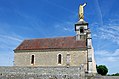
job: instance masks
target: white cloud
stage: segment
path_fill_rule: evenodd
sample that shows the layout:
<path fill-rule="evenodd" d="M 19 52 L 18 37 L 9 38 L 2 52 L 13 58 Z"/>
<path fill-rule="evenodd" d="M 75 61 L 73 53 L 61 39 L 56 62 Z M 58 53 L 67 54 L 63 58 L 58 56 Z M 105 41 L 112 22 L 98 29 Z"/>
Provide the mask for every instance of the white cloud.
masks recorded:
<path fill-rule="evenodd" d="M 11 48 L 16 46 L 16 44 L 20 43 L 22 40 L 22 38 L 18 36 L 14 35 L 4 35 L 0 34 L 0 44 L 1 42 L 0 48 L 4 48 L 3 49 L 7 48 Z"/>
<path fill-rule="evenodd" d="M 95 56 L 97 65 L 106 65 L 109 71 L 108 73 L 112 74 L 113 73 L 117 73 L 119 69 L 118 70 L 119 64 L 119 49 L 117 49 L 113 52 L 112 52 L 105 50 L 95 51 Z"/>
<path fill-rule="evenodd" d="M 105 50 L 95 51 L 95 53 L 97 61 L 98 62 L 106 63 L 106 62 L 110 63 L 111 62 L 115 62 L 119 61 L 119 49 L 117 49 L 113 52 L 107 51 Z"/>
<path fill-rule="evenodd" d="M 71 29 L 64 27 L 63 29 L 66 31 L 71 31 Z"/>
<path fill-rule="evenodd" d="M 74 22 L 67 21 L 67 22 L 56 24 L 55 23 L 54 27 L 59 29 L 61 31 L 62 30 L 66 32 L 70 32 L 74 30 Z"/>
<path fill-rule="evenodd" d="M 91 35 L 95 38 L 93 39 L 107 39 L 112 41 L 113 42 L 117 43 L 119 46 L 119 23 L 118 25 L 112 24 L 107 25 L 109 24 L 105 25 L 101 27 L 97 28 L 97 32 L 93 35 Z"/>
<path fill-rule="evenodd" d="M 119 62 L 118 64 L 119 60 L 119 48 L 116 47 L 119 47 L 119 19 L 112 19 L 110 20 L 106 23 L 105 24 L 100 26 L 100 24 L 98 23 L 93 23 L 91 24 L 93 31 L 91 31 L 95 33 L 92 33 L 92 36 L 95 41 L 101 40 L 100 41 L 102 42 L 94 42 L 95 44 L 96 45 L 100 43 L 101 43 L 101 46 L 97 46 L 96 50 L 97 49 L 96 51 L 95 49 L 95 56 L 97 65 L 102 65 L 102 64 L 106 65 L 109 69 L 109 73 L 117 73 L 119 69 L 118 70 Z M 114 51 L 113 51 L 115 47 L 118 48 Z M 95 26 L 97 27 L 92 27 Z M 107 49 L 104 49 L 105 48 Z"/>
<path fill-rule="evenodd" d="M 103 16 L 100 5 L 99 4 L 98 0 L 96 0 L 96 2 L 97 8 L 99 12 L 98 12 L 100 16 L 100 21 L 102 22 L 100 22 L 102 26 L 103 24 Z"/>
<path fill-rule="evenodd" d="M 118 49 L 112 54 L 115 56 L 119 56 L 119 49 Z"/>
<path fill-rule="evenodd" d="M 106 30 L 108 29 L 104 29 L 102 30 L 101 28 L 100 32 L 101 30 L 101 35 L 99 36 L 103 39 L 107 39 L 112 40 L 112 41 L 117 43 L 118 45 L 119 43 L 119 34 L 118 36 L 119 31 L 117 32 L 118 31 L 114 31 L 110 29 Z"/>
<path fill-rule="evenodd" d="M 7 39 L 8 39 L 21 42 L 23 40 L 19 38 L 18 37 L 5 35 L 0 35 L 0 38 Z"/>
<path fill-rule="evenodd" d="M 119 62 L 118 64 L 119 61 L 116 60 L 119 60 L 119 58 L 115 59 L 114 57 L 110 57 L 106 58 L 100 58 L 96 59 L 99 61 L 95 63 L 97 63 L 97 65 L 106 65 L 106 66 L 108 69 L 108 73 L 110 74 L 117 73 L 119 71 L 118 66 L 119 68 Z"/>
<path fill-rule="evenodd" d="M 13 51 L 16 47 L 22 40 L 22 38 L 17 35 L 7 35 L 3 34 L 5 35 L 0 34 L 0 57 L 1 63 L 0 61 L 0 66 L 7 66 L 11 65 L 9 66 L 13 65 L 14 56 L 13 58 L 14 55 L 14 52 Z"/>

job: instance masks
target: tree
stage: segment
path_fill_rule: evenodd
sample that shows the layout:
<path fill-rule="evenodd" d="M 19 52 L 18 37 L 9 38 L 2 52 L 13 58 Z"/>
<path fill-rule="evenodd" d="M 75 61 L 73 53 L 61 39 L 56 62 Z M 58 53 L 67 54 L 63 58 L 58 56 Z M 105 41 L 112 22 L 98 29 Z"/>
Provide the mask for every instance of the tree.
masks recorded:
<path fill-rule="evenodd" d="M 112 74 L 112 76 L 119 76 L 119 73 L 115 73 L 117 74 Z"/>
<path fill-rule="evenodd" d="M 97 70 L 98 74 L 105 75 L 108 73 L 108 70 L 106 66 L 104 65 L 100 65 L 98 66 L 96 65 Z"/>

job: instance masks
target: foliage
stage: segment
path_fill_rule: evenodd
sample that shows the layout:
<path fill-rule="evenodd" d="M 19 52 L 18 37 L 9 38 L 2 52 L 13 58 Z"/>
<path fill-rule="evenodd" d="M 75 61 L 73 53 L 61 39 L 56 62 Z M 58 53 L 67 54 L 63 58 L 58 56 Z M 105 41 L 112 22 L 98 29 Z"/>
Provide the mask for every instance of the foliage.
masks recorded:
<path fill-rule="evenodd" d="M 96 65 L 97 70 L 98 74 L 105 75 L 108 73 L 108 70 L 106 66 L 104 65 L 100 65 L 98 66 Z"/>
<path fill-rule="evenodd" d="M 115 73 L 117 74 L 112 74 L 112 76 L 119 76 L 119 73 Z"/>
<path fill-rule="evenodd" d="M 108 76 L 119 76 L 119 73 L 115 73 L 117 74 L 110 74 L 112 75 L 108 74 Z"/>

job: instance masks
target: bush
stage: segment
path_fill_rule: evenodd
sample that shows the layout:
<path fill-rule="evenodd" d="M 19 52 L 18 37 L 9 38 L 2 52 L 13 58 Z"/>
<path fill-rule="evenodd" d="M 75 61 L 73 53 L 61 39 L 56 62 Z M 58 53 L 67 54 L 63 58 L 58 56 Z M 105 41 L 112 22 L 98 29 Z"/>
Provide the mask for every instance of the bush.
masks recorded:
<path fill-rule="evenodd" d="M 106 66 L 104 65 L 98 65 L 100 66 L 96 66 L 98 74 L 105 75 L 108 73 L 108 70 Z"/>

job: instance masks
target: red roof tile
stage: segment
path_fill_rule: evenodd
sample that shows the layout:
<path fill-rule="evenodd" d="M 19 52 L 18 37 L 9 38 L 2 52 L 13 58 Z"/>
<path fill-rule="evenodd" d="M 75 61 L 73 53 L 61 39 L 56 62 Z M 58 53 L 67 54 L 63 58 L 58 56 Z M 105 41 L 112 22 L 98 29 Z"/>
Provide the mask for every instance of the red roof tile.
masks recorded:
<path fill-rule="evenodd" d="M 83 40 L 76 41 L 76 38 L 74 37 L 61 37 L 57 38 L 50 38 L 36 39 L 25 40 L 14 50 L 35 50 L 50 49 L 59 49 L 72 48 L 70 49 L 77 48 L 86 48 L 86 42 L 87 41 Z"/>

